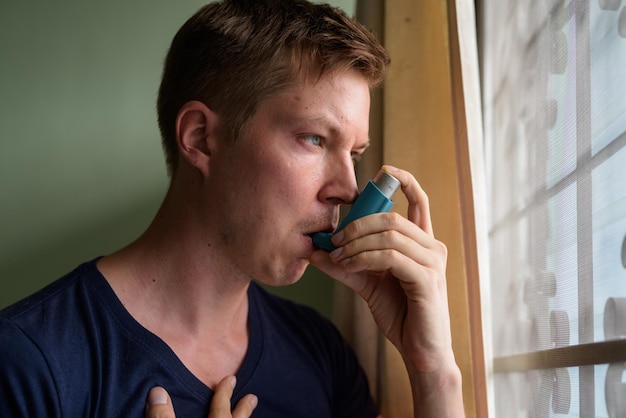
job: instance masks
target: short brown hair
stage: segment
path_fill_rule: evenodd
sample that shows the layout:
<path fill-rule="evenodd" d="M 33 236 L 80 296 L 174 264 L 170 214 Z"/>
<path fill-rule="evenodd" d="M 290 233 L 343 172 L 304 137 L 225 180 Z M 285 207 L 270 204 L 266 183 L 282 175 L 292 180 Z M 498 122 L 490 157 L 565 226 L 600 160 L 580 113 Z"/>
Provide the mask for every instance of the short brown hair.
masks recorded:
<path fill-rule="evenodd" d="M 373 87 L 382 82 L 389 59 L 387 54 L 372 32 L 337 8 L 324 4 L 313 4 L 303 0 L 226 0 L 205 5 L 183 25 L 174 37 L 166 58 L 157 102 L 158 118 L 169 174 L 175 173 L 178 155 L 176 140 L 175 123 L 180 108 L 189 101 L 196 100 L 203 102 L 222 117 L 227 138 L 235 142 L 245 124 L 254 113 L 260 101 L 290 86 L 301 76 L 320 75 L 332 70 L 344 67 L 358 71 Z"/>

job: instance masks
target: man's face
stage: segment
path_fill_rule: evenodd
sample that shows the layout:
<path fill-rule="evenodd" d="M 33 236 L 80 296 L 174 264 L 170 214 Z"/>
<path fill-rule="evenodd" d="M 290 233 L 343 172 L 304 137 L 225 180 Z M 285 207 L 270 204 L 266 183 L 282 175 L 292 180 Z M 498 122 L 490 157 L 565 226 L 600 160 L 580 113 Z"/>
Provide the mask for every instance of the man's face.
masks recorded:
<path fill-rule="evenodd" d="M 261 103 L 236 144 L 219 146 L 211 156 L 209 181 L 213 196 L 208 196 L 211 207 L 210 213 L 219 213 L 218 219 L 212 219 L 219 234 L 219 248 L 238 272 L 267 284 L 281 285 L 295 282 L 303 273 L 313 249 L 310 234 L 322 230 L 331 230 L 336 228 L 340 204 L 351 203 L 358 193 L 352 160 L 364 151 L 368 144 L 369 86 L 361 76 L 351 70 L 329 73 L 319 80 L 302 82 L 289 90 L 270 97 Z"/>

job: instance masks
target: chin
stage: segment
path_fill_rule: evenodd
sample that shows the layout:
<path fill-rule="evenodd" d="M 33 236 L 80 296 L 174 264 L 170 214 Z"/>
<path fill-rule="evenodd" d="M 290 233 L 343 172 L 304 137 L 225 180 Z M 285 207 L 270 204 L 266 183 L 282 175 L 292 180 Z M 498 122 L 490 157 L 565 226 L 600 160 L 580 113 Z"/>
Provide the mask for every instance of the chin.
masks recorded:
<path fill-rule="evenodd" d="M 298 260 L 298 263 L 287 266 L 280 270 L 269 273 L 262 279 L 258 279 L 256 280 L 266 285 L 276 287 L 292 285 L 299 281 L 303 275 L 309 263 L 308 260 Z"/>
<path fill-rule="evenodd" d="M 293 280 L 275 280 L 266 282 L 262 282 L 263 284 L 268 286 L 271 287 L 284 287 L 292 285 L 298 282 L 300 278 L 299 277 Z"/>

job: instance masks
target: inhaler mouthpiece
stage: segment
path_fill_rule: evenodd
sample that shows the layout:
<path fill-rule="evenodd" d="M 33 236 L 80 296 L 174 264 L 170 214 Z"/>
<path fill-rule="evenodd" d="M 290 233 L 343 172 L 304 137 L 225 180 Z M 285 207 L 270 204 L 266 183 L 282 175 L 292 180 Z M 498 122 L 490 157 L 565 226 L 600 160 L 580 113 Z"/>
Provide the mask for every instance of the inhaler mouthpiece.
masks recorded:
<path fill-rule="evenodd" d="M 352 207 L 335 232 L 339 231 L 352 221 L 371 214 L 389 211 L 393 205 L 391 198 L 400 186 L 400 182 L 393 176 L 381 170 L 380 170 L 374 179 L 370 180 L 367 185 L 355 201 Z M 332 237 L 335 233 L 323 232 L 318 232 L 311 235 L 315 247 L 330 252 L 336 248 L 331 241 Z"/>

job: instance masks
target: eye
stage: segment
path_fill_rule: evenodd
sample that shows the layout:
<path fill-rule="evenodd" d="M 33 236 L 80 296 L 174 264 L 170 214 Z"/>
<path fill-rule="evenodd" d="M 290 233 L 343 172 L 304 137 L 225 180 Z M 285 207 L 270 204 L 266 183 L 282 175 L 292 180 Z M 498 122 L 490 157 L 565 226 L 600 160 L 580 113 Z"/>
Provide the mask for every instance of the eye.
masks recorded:
<path fill-rule="evenodd" d="M 306 134 L 308 135 L 303 135 L 302 138 L 306 141 L 315 146 L 320 146 L 322 142 L 322 138 L 320 136 L 311 134 Z"/>

